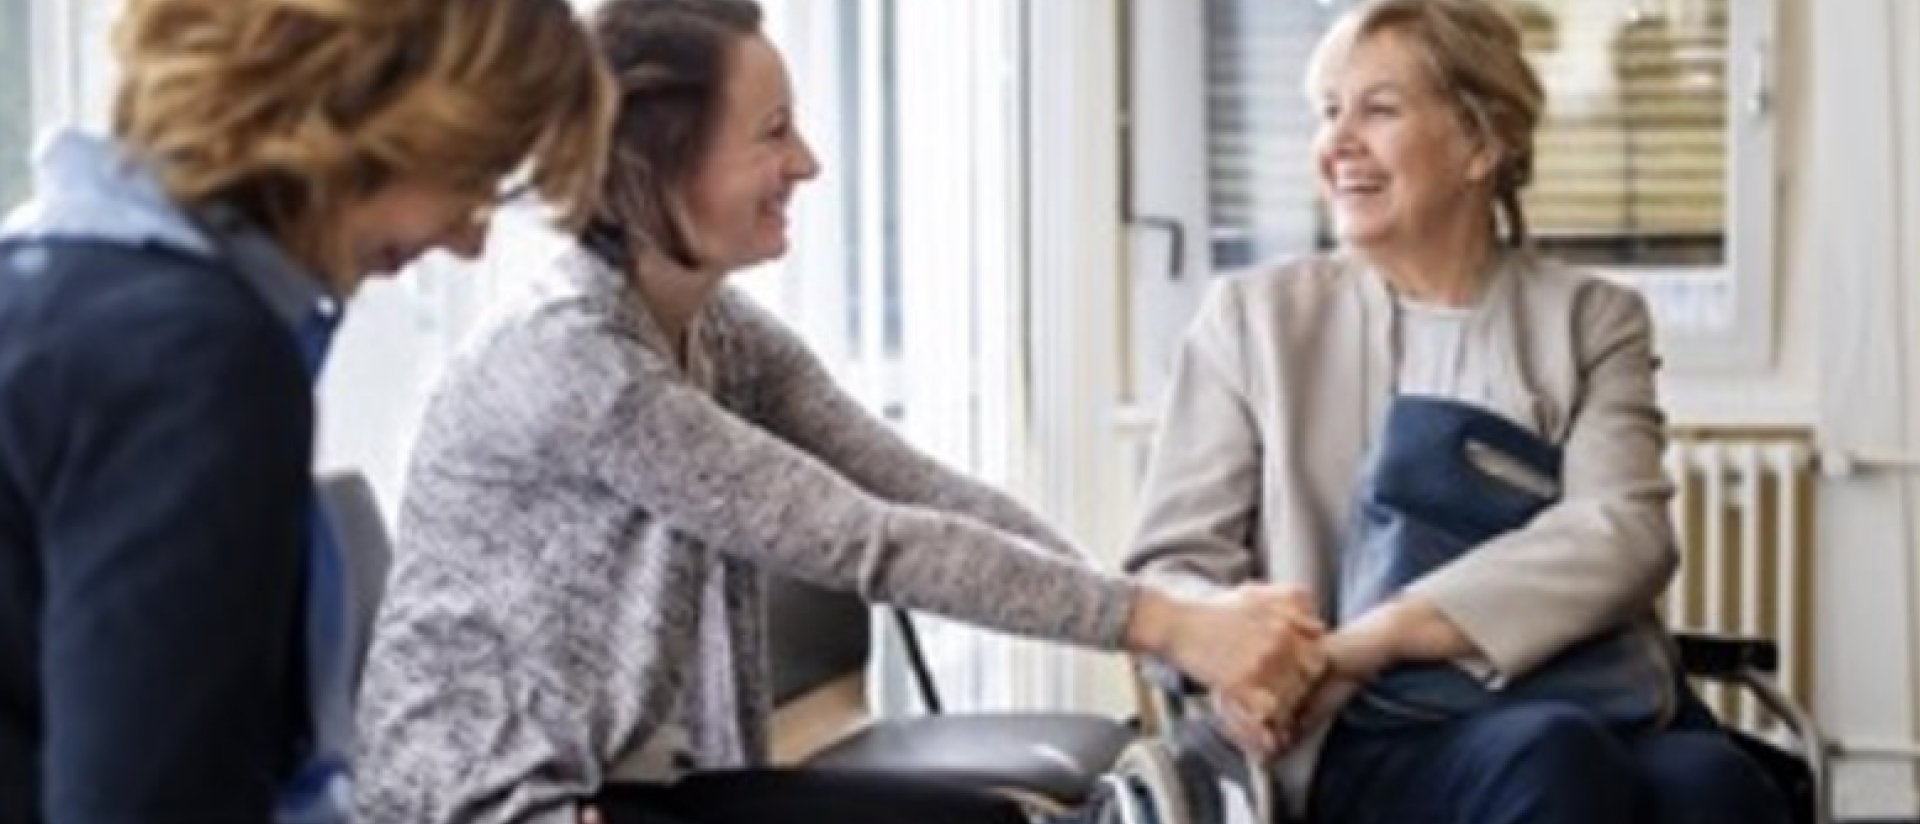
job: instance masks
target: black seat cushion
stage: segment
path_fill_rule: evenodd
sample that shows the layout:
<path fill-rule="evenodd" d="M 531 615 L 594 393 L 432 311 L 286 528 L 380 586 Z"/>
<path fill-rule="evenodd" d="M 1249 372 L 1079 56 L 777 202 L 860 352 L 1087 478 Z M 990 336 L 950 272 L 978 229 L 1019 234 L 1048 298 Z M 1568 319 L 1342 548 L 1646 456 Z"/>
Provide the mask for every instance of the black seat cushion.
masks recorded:
<path fill-rule="evenodd" d="M 878 720 L 817 755 L 807 766 L 822 768 L 899 771 L 946 778 L 986 789 L 1017 789 L 1071 806 L 1081 804 L 1091 793 L 1100 775 L 1107 771 L 1136 733 L 1122 721 L 1082 714 L 1017 713 L 968 713 Z"/>

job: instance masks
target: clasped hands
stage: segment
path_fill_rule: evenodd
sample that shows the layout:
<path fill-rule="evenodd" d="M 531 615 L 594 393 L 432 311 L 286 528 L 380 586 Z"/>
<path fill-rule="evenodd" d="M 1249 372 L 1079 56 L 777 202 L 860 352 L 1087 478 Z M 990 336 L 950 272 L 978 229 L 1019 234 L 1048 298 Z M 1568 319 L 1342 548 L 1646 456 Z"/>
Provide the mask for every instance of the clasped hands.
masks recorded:
<path fill-rule="evenodd" d="M 1210 620 L 1202 622 L 1211 642 L 1188 647 L 1187 661 L 1175 658 L 1170 662 L 1210 688 L 1210 697 L 1224 731 L 1239 745 L 1267 761 L 1281 755 L 1329 721 L 1363 684 L 1400 656 L 1407 609 L 1398 601 L 1381 606 L 1335 632 L 1327 630 L 1310 595 L 1298 587 L 1252 582 L 1206 599 Z"/>

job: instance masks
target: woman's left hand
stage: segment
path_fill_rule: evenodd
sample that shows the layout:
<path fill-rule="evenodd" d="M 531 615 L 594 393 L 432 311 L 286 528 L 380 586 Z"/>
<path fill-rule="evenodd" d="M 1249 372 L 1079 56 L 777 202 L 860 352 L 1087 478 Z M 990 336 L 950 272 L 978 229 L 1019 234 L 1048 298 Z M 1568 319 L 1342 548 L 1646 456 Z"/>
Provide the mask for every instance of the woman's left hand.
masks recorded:
<path fill-rule="evenodd" d="M 1326 637 L 1323 645 L 1327 660 L 1326 672 L 1293 718 L 1275 719 L 1276 725 L 1285 724 L 1287 734 L 1275 736 L 1281 741 L 1298 742 L 1327 724 L 1360 688 L 1388 666 L 1404 660 L 1447 660 L 1478 653 L 1476 647 L 1433 604 L 1412 595 L 1384 603 Z"/>

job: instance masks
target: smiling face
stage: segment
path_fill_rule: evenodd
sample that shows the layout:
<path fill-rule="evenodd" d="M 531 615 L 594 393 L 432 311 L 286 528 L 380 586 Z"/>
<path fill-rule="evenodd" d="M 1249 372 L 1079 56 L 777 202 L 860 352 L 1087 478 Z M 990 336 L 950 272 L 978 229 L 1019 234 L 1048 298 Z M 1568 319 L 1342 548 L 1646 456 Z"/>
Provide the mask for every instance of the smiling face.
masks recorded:
<path fill-rule="evenodd" d="M 1436 239 L 1479 230 L 1475 223 L 1490 226 L 1493 199 L 1492 178 L 1500 154 L 1496 146 L 1469 133 L 1454 103 L 1440 93 L 1413 45 L 1398 33 L 1388 30 L 1364 37 L 1319 73 L 1320 87 L 1313 91 L 1320 118 L 1315 144 L 1320 190 L 1329 206 L 1337 235 L 1344 244 L 1361 249 L 1417 248 Z"/>
<path fill-rule="evenodd" d="M 779 257 L 788 249 L 788 204 L 797 185 L 818 175 L 820 166 L 795 124 L 790 82 L 782 59 L 766 39 L 757 35 L 741 39 L 730 51 L 720 111 L 698 172 L 686 182 L 684 198 L 694 256 L 703 268 L 729 272 Z"/>
<path fill-rule="evenodd" d="M 363 199 L 347 206 L 341 220 L 341 230 L 350 243 L 356 283 L 345 285 L 350 293 L 360 277 L 394 274 L 421 255 L 438 248 L 471 260 L 483 251 L 488 219 L 486 206 L 492 203 L 491 197 L 459 193 L 442 186 L 422 181 L 401 179 L 382 186 Z"/>

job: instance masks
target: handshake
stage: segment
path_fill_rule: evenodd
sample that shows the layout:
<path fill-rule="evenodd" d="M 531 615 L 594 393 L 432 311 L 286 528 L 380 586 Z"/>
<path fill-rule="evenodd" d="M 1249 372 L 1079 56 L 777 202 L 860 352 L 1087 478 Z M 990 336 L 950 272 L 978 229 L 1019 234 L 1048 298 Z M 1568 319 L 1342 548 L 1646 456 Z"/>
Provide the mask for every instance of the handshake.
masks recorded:
<path fill-rule="evenodd" d="M 1251 582 L 1219 595 L 1200 597 L 1174 595 L 1148 587 L 1142 589 L 1128 628 L 1129 646 L 1163 660 L 1210 689 L 1214 706 L 1227 733 L 1241 746 L 1267 760 L 1284 753 L 1303 737 L 1327 721 L 1381 662 L 1356 661 L 1344 638 L 1331 635 L 1318 617 L 1312 597 L 1297 587 Z"/>

